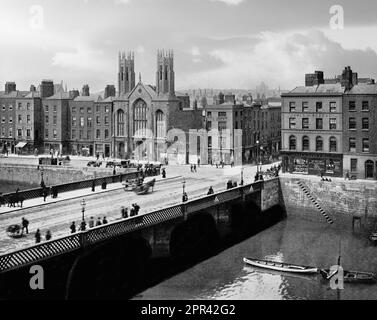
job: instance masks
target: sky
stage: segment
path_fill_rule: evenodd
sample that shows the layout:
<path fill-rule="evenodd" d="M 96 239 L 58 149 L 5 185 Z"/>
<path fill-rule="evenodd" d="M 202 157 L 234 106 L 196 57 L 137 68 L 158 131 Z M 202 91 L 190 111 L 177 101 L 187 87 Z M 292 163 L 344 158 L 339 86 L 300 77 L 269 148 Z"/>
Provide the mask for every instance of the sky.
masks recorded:
<path fill-rule="evenodd" d="M 82 88 L 83 84 L 89 84 L 92 92 L 102 91 L 107 84 L 117 85 L 118 51 L 134 51 L 137 79 L 140 71 L 143 83 L 155 85 L 156 57 L 157 49 L 173 49 L 175 54 L 176 89 L 212 88 L 221 89 L 227 88 L 252 89 L 263 81 L 271 88 L 291 89 L 304 83 L 304 74 L 320 70 L 325 71 L 325 78 L 340 74 L 344 67 L 350 65 L 360 76 L 377 78 L 377 0 L 315 0 L 134 0 L 24 0 L 10 1 L 0 0 L 0 91 L 6 81 L 15 81 L 19 90 L 27 90 L 31 84 L 38 85 L 42 79 L 52 79 L 59 84 L 63 80 L 69 89 Z"/>

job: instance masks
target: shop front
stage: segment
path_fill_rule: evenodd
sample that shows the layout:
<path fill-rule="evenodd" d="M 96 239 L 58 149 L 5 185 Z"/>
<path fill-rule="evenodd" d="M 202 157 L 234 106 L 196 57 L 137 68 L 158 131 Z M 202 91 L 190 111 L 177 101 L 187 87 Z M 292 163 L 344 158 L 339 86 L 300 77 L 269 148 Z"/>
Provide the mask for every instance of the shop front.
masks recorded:
<path fill-rule="evenodd" d="M 282 152 L 283 161 L 282 165 L 284 173 L 285 172 L 296 174 L 319 175 L 323 174 L 324 176 L 343 177 L 343 164 L 342 155 L 338 154 L 307 153 L 292 153 Z"/>

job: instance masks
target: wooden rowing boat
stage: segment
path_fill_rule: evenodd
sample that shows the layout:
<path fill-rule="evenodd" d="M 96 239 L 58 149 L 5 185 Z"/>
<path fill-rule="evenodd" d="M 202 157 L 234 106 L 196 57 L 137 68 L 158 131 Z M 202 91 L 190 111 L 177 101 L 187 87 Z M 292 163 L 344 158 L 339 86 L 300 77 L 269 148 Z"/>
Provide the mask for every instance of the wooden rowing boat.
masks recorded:
<path fill-rule="evenodd" d="M 368 272 L 352 271 L 343 270 L 343 278 L 345 283 L 356 283 L 373 284 L 377 282 L 376 274 Z M 332 272 L 331 274 L 329 269 L 321 269 L 320 272 L 324 279 L 326 280 L 330 280 L 337 272 Z"/>
<path fill-rule="evenodd" d="M 292 273 L 311 274 L 317 273 L 320 272 L 318 268 L 306 266 L 296 265 L 285 263 L 255 259 L 247 258 L 243 258 L 244 263 L 257 267 L 266 269 L 275 270 L 279 271 Z"/>

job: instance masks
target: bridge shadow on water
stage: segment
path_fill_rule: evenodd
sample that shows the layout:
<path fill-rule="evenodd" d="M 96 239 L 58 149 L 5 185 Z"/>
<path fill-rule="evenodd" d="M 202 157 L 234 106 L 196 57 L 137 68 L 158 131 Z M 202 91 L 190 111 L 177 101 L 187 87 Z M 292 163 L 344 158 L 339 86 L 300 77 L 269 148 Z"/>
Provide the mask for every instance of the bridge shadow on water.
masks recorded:
<path fill-rule="evenodd" d="M 153 258 L 153 251 L 148 241 L 143 237 L 141 232 L 136 232 L 122 236 L 114 240 L 88 250 L 79 255 L 71 253 L 63 258 L 58 258 L 42 263 L 45 270 L 45 290 L 30 290 L 29 283 L 31 276 L 27 268 L 12 273 L 6 277 L 0 275 L 0 283 L 4 289 L 0 294 L 0 298 L 13 299 L 67 299 L 71 300 L 82 299 L 129 299 L 149 288 L 175 275 L 268 228 L 285 218 L 286 214 L 284 208 L 280 206 L 275 206 L 264 212 L 260 212 L 259 207 L 252 201 L 232 203 L 228 208 L 230 219 L 229 227 L 232 231 L 224 233 L 217 226 L 213 215 L 205 210 L 197 212 L 184 221 L 176 225 L 170 235 L 168 257 L 160 258 Z"/>

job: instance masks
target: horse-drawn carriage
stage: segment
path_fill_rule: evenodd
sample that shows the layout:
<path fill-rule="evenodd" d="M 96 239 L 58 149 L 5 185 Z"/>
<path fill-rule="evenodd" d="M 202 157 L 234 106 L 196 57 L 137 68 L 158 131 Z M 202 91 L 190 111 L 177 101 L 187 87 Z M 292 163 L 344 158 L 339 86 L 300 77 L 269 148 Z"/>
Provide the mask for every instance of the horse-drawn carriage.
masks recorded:
<path fill-rule="evenodd" d="M 155 184 L 155 179 L 146 182 L 145 183 L 144 178 L 141 177 L 123 182 L 123 186 L 125 191 L 133 191 L 137 194 L 140 195 L 148 193 L 150 188 L 152 188 L 152 192 L 153 192 L 153 188 Z"/>

